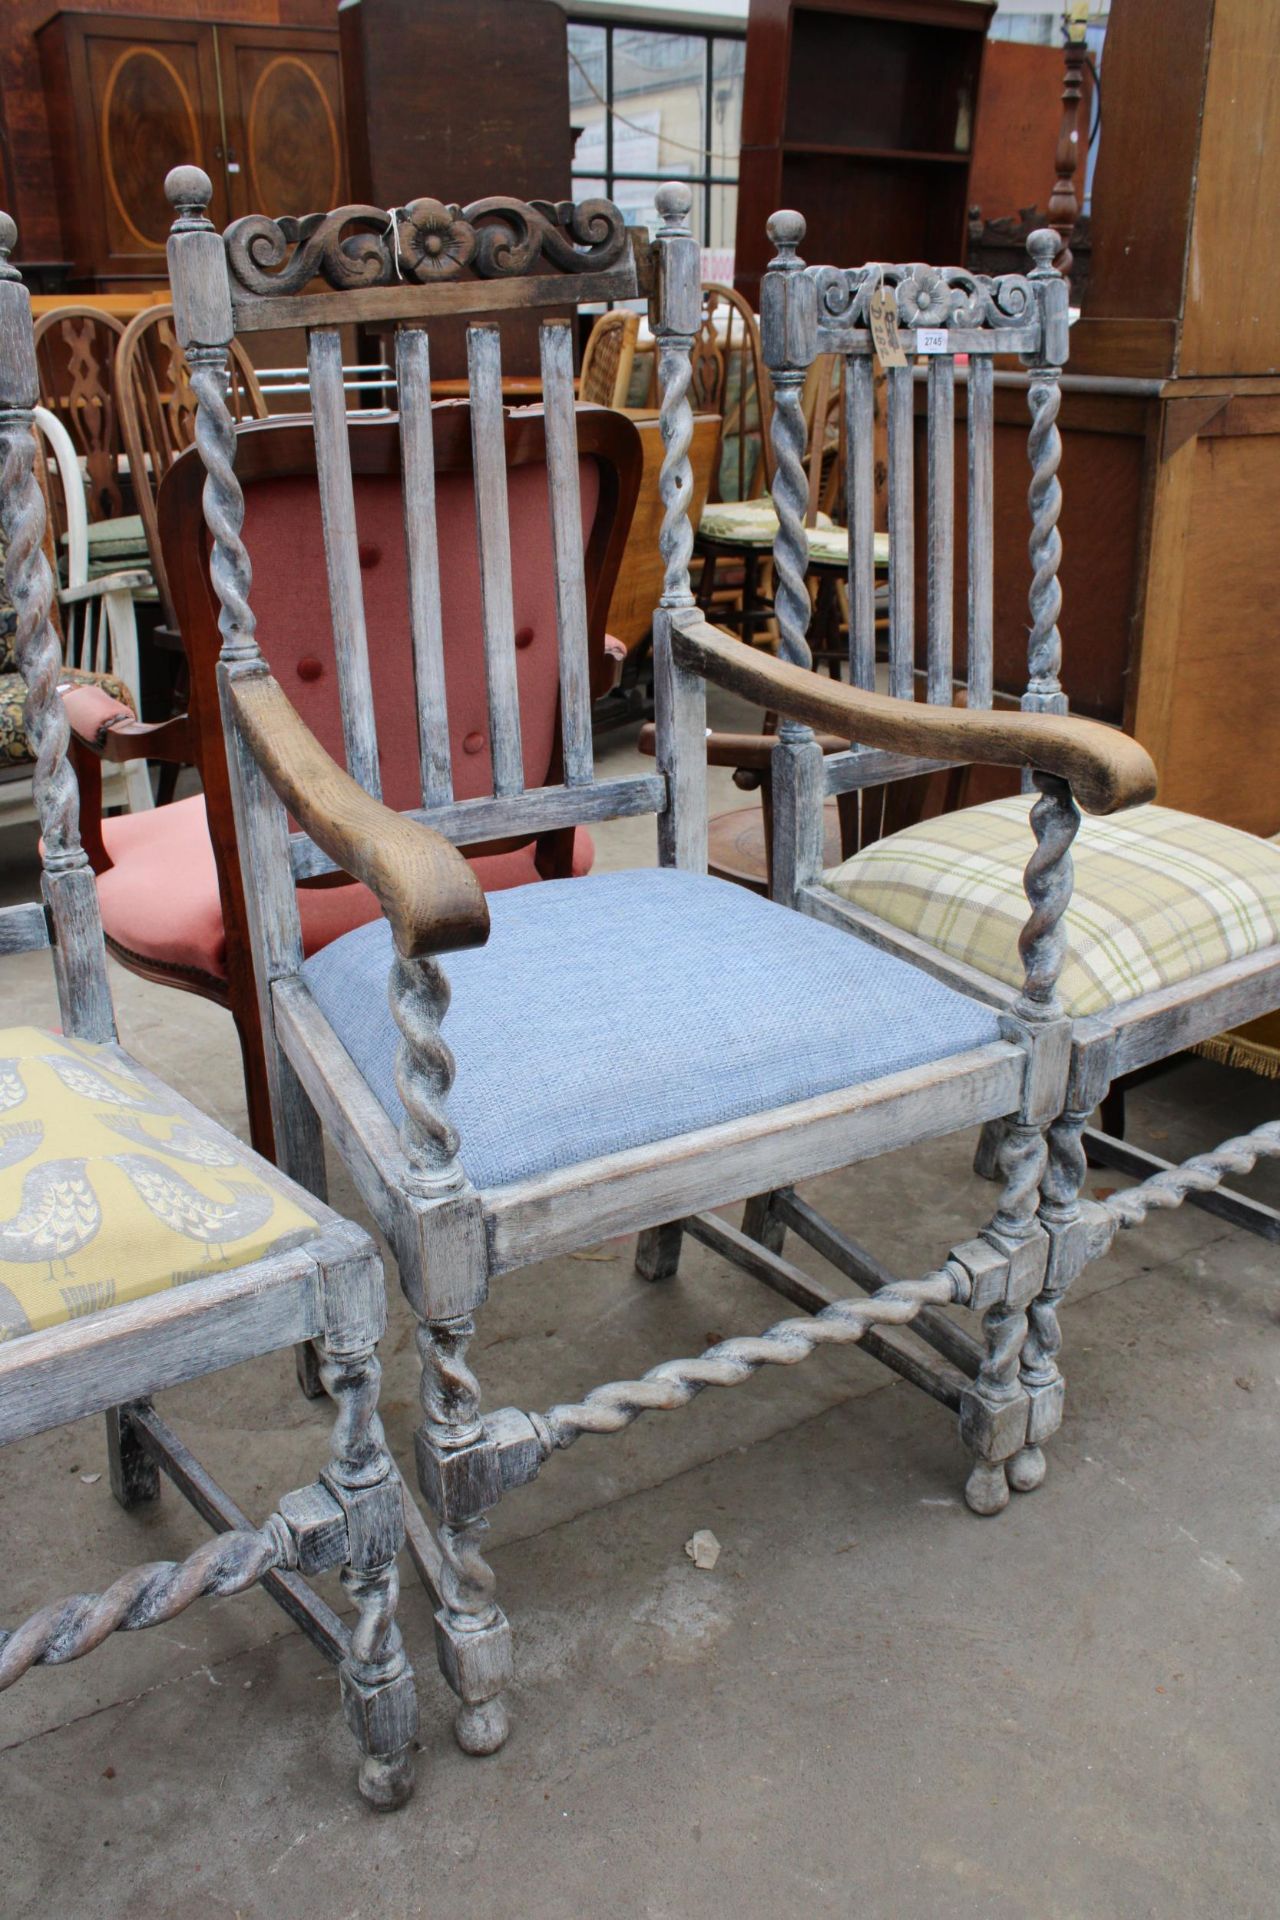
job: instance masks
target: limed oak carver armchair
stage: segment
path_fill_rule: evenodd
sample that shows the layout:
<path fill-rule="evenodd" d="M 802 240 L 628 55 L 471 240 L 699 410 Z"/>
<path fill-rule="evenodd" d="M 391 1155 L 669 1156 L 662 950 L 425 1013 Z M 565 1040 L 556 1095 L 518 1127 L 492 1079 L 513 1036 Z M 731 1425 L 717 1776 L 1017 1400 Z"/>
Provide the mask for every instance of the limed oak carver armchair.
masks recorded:
<path fill-rule="evenodd" d="M 360 1789 L 380 1809 L 402 1804 L 412 1791 L 416 1695 L 395 1622 L 404 1494 L 378 1422 L 378 1340 L 386 1317 L 382 1265 L 370 1237 L 336 1216 L 130 1059 L 117 1041 L 94 880 L 79 840 L 58 643 L 49 619 L 53 579 L 43 551 L 44 505 L 34 468 L 35 361 L 28 293 L 7 258 L 16 237 L 13 221 L 0 213 L 0 516 L 18 667 L 29 689 L 26 718 L 36 757 L 34 788 L 43 839 L 43 900 L 0 910 L 0 954 L 51 950 L 62 1031 L 7 1025 L 0 1042 L 0 1444 L 105 1411 L 111 1490 L 126 1509 L 156 1500 L 162 1469 L 216 1532 L 183 1562 L 156 1561 L 123 1574 L 104 1593 L 68 1596 L 0 1633 L 0 1690 L 33 1668 L 80 1658 L 117 1630 L 132 1631 L 171 1620 L 202 1595 L 227 1596 L 261 1583 L 339 1669 L 344 1712 L 362 1754 Z M 302 1340 L 320 1344 L 322 1378 L 338 1409 L 329 1463 L 314 1483 L 285 1495 L 261 1527 L 251 1525 L 154 1409 L 151 1396 L 173 1385 Z M 348 1627 L 301 1576 L 338 1568 L 356 1617 Z"/>
<path fill-rule="evenodd" d="M 1038 1213 L 1050 1247 L 1044 1282 L 1006 1334 L 1002 1375 L 1022 1405 L 1026 1437 L 1004 1473 L 971 1477 L 969 1504 L 988 1513 L 1045 1478 L 1045 1444 L 1063 1419 L 1060 1301 L 1083 1265 L 1151 1211 L 1189 1199 L 1277 1241 L 1280 1217 L 1257 1201 L 1219 1189 L 1223 1179 L 1280 1152 L 1280 1124 L 1271 1124 L 1177 1168 L 1087 1126 L 1112 1081 L 1280 1004 L 1280 847 L 1218 824 L 1148 804 L 1113 819 L 1085 820 L 1073 847 L 1070 815 L 1059 817 L 1059 878 L 1048 899 L 1065 938 L 1055 997 L 1071 1034 L 1063 1108 L 1049 1130 Z M 775 217 L 781 248 L 770 275 L 795 287 L 786 334 L 773 334 L 768 358 L 781 403 L 821 352 L 842 354 L 851 409 L 848 449 L 850 673 L 856 687 L 875 685 L 870 420 L 873 345 L 867 306 L 879 287 L 890 289 L 908 364 L 888 371 L 889 691 L 908 699 L 919 685 L 941 715 L 963 691 L 971 710 L 993 700 L 993 359 L 1016 350 L 1027 368 L 1030 570 L 1026 716 L 1066 715 L 1061 669 L 1059 377 L 1068 352 L 1067 283 L 1053 267 L 1059 238 L 1047 228 L 1029 236 L 1030 272 L 990 278 L 920 265 L 803 268 L 796 252 L 805 231 L 799 214 Z M 1023 856 L 1030 796 L 993 800 L 910 825 L 825 868 L 821 842 L 778 827 L 775 790 L 774 892 L 1013 1018 L 1025 997 Z M 826 796 L 856 797 L 884 777 L 875 754 L 859 743 L 818 763 L 809 744 L 810 778 Z M 847 693 L 810 673 L 802 712 L 814 724 L 869 743 Z M 796 1195 L 780 1191 L 756 1200 L 751 1227 L 778 1252 L 789 1230 L 812 1239 L 815 1231 Z M 806 553 L 801 495 L 775 487 L 780 526 L 775 565 L 793 574 Z M 782 652 L 793 672 L 808 665 L 808 607 L 794 594 L 779 595 Z M 1101 1203 L 1081 1199 L 1087 1151 L 1143 1182 Z M 916 646 L 915 502 L 923 497 L 928 566 L 923 628 Z M 967 486 L 967 595 L 956 605 L 957 474 Z M 887 1277 L 864 1248 L 840 1246 L 845 1270 L 876 1285 Z M 1008 1123 L 988 1125 L 978 1168 L 998 1176 Z M 925 436 L 917 440 L 911 360 L 925 356 Z M 891 772 L 899 785 L 930 773 L 930 759 L 902 760 Z M 958 355 L 967 355 L 962 427 L 955 420 Z M 940 745 L 931 765 L 961 758 Z M 921 443 L 928 472 L 912 471 Z"/>
<path fill-rule="evenodd" d="M 492 199 L 472 207 L 342 208 L 299 225 L 251 217 L 219 234 L 208 220 L 209 180 L 190 167 L 171 173 L 170 271 L 179 332 L 193 372 L 223 645 L 219 672 L 280 1155 L 292 1174 L 320 1192 L 327 1132 L 395 1251 L 423 1362 L 417 1473 L 436 1526 L 413 1550 L 436 1595 L 439 1660 L 461 1702 L 455 1729 L 464 1749 L 489 1752 L 504 1740 L 511 1637 L 482 1548 L 487 1511 L 564 1447 L 833 1342 L 856 1341 L 959 1411 L 978 1474 L 999 1475 L 1026 1433 L 1013 1336 L 1042 1281 L 1049 1239 L 1036 1214 L 1047 1127 L 1063 1107 L 1070 1030 L 1054 1001 L 1075 803 L 1107 813 L 1149 798 L 1153 771 L 1142 749 L 1096 725 L 1055 716 L 942 711 L 841 687 L 841 727 L 881 755 L 968 756 L 1037 770 L 1023 992 L 1007 1017 L 837 929 L 706 875 L 705 683 L 711 679 L 783 714 L 774 797 L 777 832 L 806 844 L 821 822 L 822 754 L 805 727 L 813 675 L 762 656 L 705 623 L 690 592 L 690 353 L 701 310 L 688 187 L 661 188 L 657 242 L 638 246 L 609 202 L 548 206 Z M 624 300 L 649 287 L 662 399 L 665 587 L 654 623 L 659 760 L 652 774 L 596 778 L 586 664 L 581 501 L 568 327 L 543 324 L 541 354 L 557 578 L 562 777 L 527 785 L 512 630 L 507 451 L 516 424 L 502 413 L 499 326 L 468 328 L 492 793 L 458 800 L 446 773 L 448 674 L 441 670 L 437 549 L 429 419 L 430 327 L 437 316 L 562 308 L 567 299 Z M 803 1310 L 802 1316 L 541 1412 L 484 1408 L 467 1350 L 490 1285 L 536 1260 L 639 1231 L 639 1272 L 654 1282 L 674 1277 L 685 1232 L 738 1262 Z M 235 333 L 306 325 L 344 723 L 345 772 L 304 726 L 259 641 L 224 370 Z M 993 1221 L 925 1276 L 863 1299 L 813 1280 L 709 1211 L 901 1145 L 1011 1112 L 1018 1116 L 1002 1147 L 1003 1188 Z M 359 641 L 360 571 L 337 327 L 369 318 L 395 322 L 415 688 L 421 741 L 422 804 L 397 814 L 382 803 L 368 663 Z M 656 816 L 659 866 L 515 890 L 485 899 L 457 844 L 641 812 Z M 299 875 L 340 870 L 362 879 L 378 897 L 384 916 L 304 961 L 294 885 Z M 773 420 L 776 500 L 803 501 L 801 378 L 781 380 Z M 908 1323 L 955 1352 L 949 1302 L 986 1316 L 979 1377 L 921 1362 L 900 1331 Z M 807 281 L 786 261 L 767 283 L 766 332 L 789 340 Z M 802 573 L 780 549 L 780 590 L 808 601 Z"/>

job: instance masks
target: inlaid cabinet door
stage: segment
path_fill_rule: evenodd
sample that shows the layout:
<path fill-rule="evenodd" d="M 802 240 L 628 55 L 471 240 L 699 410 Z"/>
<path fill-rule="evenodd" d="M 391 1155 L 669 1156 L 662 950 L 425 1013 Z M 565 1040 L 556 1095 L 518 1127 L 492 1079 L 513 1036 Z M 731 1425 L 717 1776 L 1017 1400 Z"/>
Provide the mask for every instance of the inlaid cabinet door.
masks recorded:
<path fill-rule="evenodd" d="M 165 245 L 172 214 L 163 190 L 164 177 L 172 166 L 195 163 L 207 168 L 215 184 L 212 218 L 220 224 L 228 217 L 217 158 L 217 82 L 212 34 L 207 26 L 157 21 L 139 22 L 102 19 L 75 36 L 68 51 L 74 69 L 79 66 L 87 90 L 105 243 L 98 273 L 163 276 Z"/>
<path fill-rule="evenodd" d="M 251 28 L 219 25 L 218 41 L 228 128 L 227 181 L 232 217 L 252 211 L 274 216 L 329 211 L 347 199 L 338 38 L 336 32 L 325 30 Z"/>

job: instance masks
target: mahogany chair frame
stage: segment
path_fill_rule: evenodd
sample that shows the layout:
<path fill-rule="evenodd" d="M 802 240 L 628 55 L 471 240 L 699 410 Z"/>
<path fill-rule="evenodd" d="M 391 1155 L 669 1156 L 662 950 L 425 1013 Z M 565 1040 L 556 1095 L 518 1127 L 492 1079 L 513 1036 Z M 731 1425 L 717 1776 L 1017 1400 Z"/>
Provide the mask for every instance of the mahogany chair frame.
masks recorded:
<path fill-rule="evenodd" d="M 445 1102 L 456 1070 L 440 1028 L 449 1000 L 442 955 L 486 941 L 489 911 L 457 844 L 651 811 L 661 864 L 706 873 L 705 683 L 711 679 L 783 714 L 773 772 L 777 838 L 805 849 L 820 826 L 824 757 L 810 733 L 815 675 L 761 655 L 706 623 L 690 591 L 690 355 L 702 308 L 687 186 L 662 187 L 657 242 L 640 251 L 609 204 L 550 208 L 494 198 L 460 210 L 423 200 L 400 212 L 349 206 L 310 223 L 304 239 L 254 215 L 219 235 L 207 217 L 211 183 L 197 168 L 180 168 L 165 183 L 176 214 L 168 249 L 179 331 L 193 370 L 223 644 L 218 672 L 281 1163 L 313 1190 L 322 1192 L 327 1131 L 396 1254 L 403 1289 L 419 1323 L 424 1417 L 416 1439 L 418 1475 L 436 1530 L 410 1520 L 410 1549 L 436 1598 L 440 1664 L 461 1702 L 455 1732 L 467 1751 L 490 1752 L 504 1740 L 511 1637 L 481 1548 L 488 1509 L 584 1433 L 616 1432 L 644 1412 L 681 1407 L 706 1385 L 737 1385 L 764 1364 L 795 1360 L 821 1342 L 864 1341 L 879 1358 L 958 1412 L 979 1482 L 994 1487 L 1025 1442 L 1027 1403 L 1016 1376 L 1025 1304 L 1041 1290 L 1050 1241 L 1036 1210 L 1047 1128 L 1063 1107 L 1069 1028 L 1055 1000 L 1076 805 L 1111 812 L 1150 797 L 1154 771 L 1141 747 L 1093 723 L 1053 715 L 951 711 L 835 685 L 822 689 L 823 723 L 868 742 L 882 777 L 905 756 L 1035 767 L 1042 798 L 1034 811 L 1024 991 L 999 1040 L 918 1069 L 482 1191 L 467 1179 Z M 631 299 L 648 286 L 662 392 L 665 586 L 655 620 L 658 768 L 643 776 L 597 779 L 592 750 L 569 329 L 544 323 L 541 352 L 558 570 L 563 779 L 525 789 L 513 671 L 498 329 L 487 323 L 468 329 L 494 786 L 492 797 L 455 801 L 446 782 L 430 464 L 428 323 L 436 316 L 563 308 L 566 298 Z M 806 1316 L 539 1413 L 483 1409 L 466 1353 L 491 1280 L 538 1260 L 636 1230 L 644 1276 L 672 1277 L 685 1233 L 703 1240 L 801 1306 Z M 306 325 L 349 770 L 339 769 L 296 715 L 259 649 L 250 601 L 236 437 L 222 385 L 234 333 Z M 1018 1120 L 1001 1145 L 1002 1195 L 992 1223 L 927 1276 L 861 1299 L 828 1288 L 722 1221 L 710 1209 L 850 1162 L 1013 1110 Z M 397 358 L 422 748 L 423 806 L 399 815 L 382 806 L 361 603 L 337 327 L 370 318 L 398 321 Z M 392 934 L 390 1006 L 401 1036 L 397 1067 L 404 1123 L 388 1120 L 303 978 L 295 886 L 300 876 L 352 872 L 377 893 Z M 775 499 L 799 510 L 806 493 L 799 377 L 779 381 L 773 421 Z M 765 282 L 765 350 L 776 363 L 810 285 L 791 249 Z M 934 1309 L 958 1301 L 984 1315 L 981 1343 Z M 802 574 L 779 546 L 779 593 L 808 600 Z M 923 1361 L 902 1340 L 908 1322 L 946 1358 Z M 449 264 L 426 258 L 425 233 L 444 234 Z"/>
<path fill-rule="evenodd" d="M 60 1664 L 88 1653 L 110 1635 L 171 1621 L 200 1596 L 235 1594 L 259 1583 L 339 1669 L 344 1713 L 361 1752 L 360 1791 L 380 1810 L 404 1804 L 412 1791 L 417 1707 L 413 1678 L 396 1628 L 397 1556 L 404 1534 L 403 1489 L 385 1445 L 377 1411 L 379 1372 L 376 1346 L 386 1319 L 381 1261 L 370 1237 L 260 1161 L 254 1173 L 295 1202 L 313 1223 L 292 1245 L 230 1271 L 178 1283 L 141 1299 L 97 1310 L 0 1342 L 0 1445 L 105 1412 L 111 1489 L 127 1510 L 156 1500 L 162 1470 L 216 1534 L 183 1562 L 153 1561 L 123 1575 L 100 1595 L 70 1595 L 0 1635 L 0 1690 L 35 1666 Z M 229 1137 L 130 1058 L 117 1040 L 94 877 L 79 840 L 76 789 L 67 758 L 69 727 L 57 689 L 62 657 L 49 617 L 54 580 L 43 551 L 45 509 L 35 470 L 34 418 L 37 375 L 28 292 L 7 258 L 17 237 L 13 221 L 0 213 L 0 519 L 6 539 L 6 586 L 18 616 L 15 653 L 28 688 L 27 721 L 36 749 L 35 791 L 43 842 L 42 900 L 0 910 L 0 954 L 47 950 L 52 957 L 63 1036 L 97 1044 L 104 1067 L 125 1074 L 214 1147 Z M 262 1526 L 253 1526 L 155 1411 L 151 1398 L 160 1390 L 300 1341 L 320 1344 L 322 1381 L 338 1408 L 329 1464 L 315 1482 L 286 1495 Z M 318 1597 L 303 1576 L 338 1568 L 357 1615 L 350 1628 Z"/>

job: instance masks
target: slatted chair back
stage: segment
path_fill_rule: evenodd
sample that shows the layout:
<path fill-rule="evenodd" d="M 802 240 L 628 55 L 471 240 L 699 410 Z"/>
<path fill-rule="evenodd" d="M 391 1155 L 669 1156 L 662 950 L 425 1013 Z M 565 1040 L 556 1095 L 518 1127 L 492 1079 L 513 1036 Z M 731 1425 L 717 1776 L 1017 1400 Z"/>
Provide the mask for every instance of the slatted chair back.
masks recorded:
<path fill-rule="evenodd" d="M 126 511 L 120 471 L 124 445 L 114 386 L 115 359 L 125 328 L 112 314 L 87 306 L 71 305 L 50 310 L 34 323 L 40 404 L 64 426 L 84 466 L 87 510 L 91 523 L 119 517 Z M 67 531 L 56 492 L 52 497 L 55 537 L 60 540 Z"/>
<path fill-rule="evenodd" d="M 115 1029 L 95 880 L 80 840 L 78 794 L 69 759 L 69 724 L 58 690 L 63 668 L 62 647 L 49 617 L 55 584 L 45 549 L 46 525 L 44 497 L 36 470 L 37 444 L 34 429 L 39 380 L 29 295 L 9 257 L 18 236 L 12 219 L 0 212 L 0 531 L 4 535 L 6 592 L 16 614 L 14 653 L 27 686 L 26 725 L 35 755 L 33 791 L 42 837 L 42 901 L 0 909 L 0 954 L 51 947 L 63 1032 L 92 1042 L 113 1040 Z"/>
<path fill-rule="evenodd" d="M 762 289 L 764 351 L 773 381 L 777 581 L 776 607 L 783 657 L 808 665 L 809 596 L 804 584 L 810 479 L 803 462 L 808 435 L 801 401 L 811 366 L 823 352 L 842 359 L 844 486 L 849 530 L 849 673 L 855 686 L 876 687 L 875 497 L 872 302 L 885 294 L 904 363 L 887 371 L 888 691 L 897 698 L 915 699 L 922 676 L 924 697 L 930 703 L 988 708 L 993 702 L 993 376 L 996 355 L 1018 353 L 1029 370 L 1031 555 L 1029 673 L 1022 709 L 1056 714 L 1067 710 L 1060 684 L 1058 486 L 1060 374 L 1068 353 L 1068 288 L 1053 264 L 1058 238 L 1047 228 L 1029 236 L 1030 272 L 989 278 L 957 268 L 871 264 L 858 268 L 806 267 L 798 254 L 805 227 L 800 214 L 775 214 L 769 232 L 778 250 Z M 923 648 L 916 633 L 915 359 L 923 358 L 926 407 L 924 496 L 927 558 Z M 955 623 L 956 469 L 962 468 L 967 494 L 967 611 L 963 673 L 957 673 Z M 847 792 L 924 767 L 885 770 L 856 747 L 825 762 L 828 793 Z M 956 387 L 964 387 L 967 459 L 957 459 Z"/>
<path fill-rule="evenodd" d="M 594 324 L 583 353 L 578 386 L 579 397 L 582 403 L 620 409 L 628 403 L 639 328 L 639 314 L 625 309 L 615 309 L 601 315 Z"/>
<path fill-rule="evenodd" d="M 173 598 L 158 537 L 156 497 L 165 474 L 194 438 L 196 403 L 170 305 L 158 305 L 138 313 L 124 331 L 116 358 L 116 399 L 138 510 L 143 522 L 154 575 L 168 625 L 177 629 Z M 234 420 L 266 417 L 268 408 L 249 357 L 238 342 L 231 343 L 228 370 L 228 403 Z"/>
<path fill-rule="evenodd" d="M 588 566 L 584 546 L 584 473 L 574 393 L 570 326 L 558 317 L 540 327 L 543 405 L 539 413 L 554 588 L 558 700 L 555 778 L 548 781 L 525 739 L 512 565 L 512 515 L 521 437 L 534 415 L 503 410 L 500 313 L 564 308 L 567 296 L 589 301 L 634 299 L 639 289 L 634 240 L 617 209 L 603 200 L 557 208 L 489 198 L 463 210 L 422 199 L 394 212 L 354 205 L 300 224 L 247 216 L 219 236 L 205 216 L 210 184 L 197 169 L 177 169 L 167 188 L 178 211 L 168 249 L 178 328 L 200 408 L 197 439 L 208 474 L 204 506 L 213 540 L 212 576 L 222 604 L 222 681 L 263 667 L 248 597 L 249 557 L 241 534 L 245 505 L 235 463 L 240 449 L 223 385 L 233 336 L 301 325 L 307 329 L 315 472 L 320 501 L 342 753 L 348 773 L 370 795 L 383 798 L 384 776 L 368 636 L 352 432 L 343 397 L 340 328 L 353 322 L 394 322 L 408 634 L 416 733 L 412 796 L 387 779 L 393 802 L 465 847 L 540 836 L 594 820 L 661 809 L 667 791 L 660 775 L 596 779 L 593 750 Z M 435 318 L 489 316 L 468 326 L 470 470 L 481 630 L 487 771 L 485 792 L 459 793 L 452 753 L 450 666 L 443 623 L 454 557 L 442 539 L 436 462 L 439 413 L 431 405 L 430 326 Z M 333 870 L 330 858 L 297 832 L 290 848 L 295 878 Z M 242 857 L 253 852 L 238 810 Z"/>

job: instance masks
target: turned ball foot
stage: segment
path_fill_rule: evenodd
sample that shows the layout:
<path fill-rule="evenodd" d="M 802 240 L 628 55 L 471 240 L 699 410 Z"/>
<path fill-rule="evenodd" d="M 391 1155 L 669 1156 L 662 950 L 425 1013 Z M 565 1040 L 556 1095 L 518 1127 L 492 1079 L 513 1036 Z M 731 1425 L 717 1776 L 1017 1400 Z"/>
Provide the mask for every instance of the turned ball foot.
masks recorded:
<path fill-rule="evenodd" d="M 1010 1486 L 1021 1494 L 1036 1490 L 1043 1482 L 1047 1472 L 1047 1461 L 1043 1451 L 1039 1446 L 1030 1445 L 1023 1448 L 1008 1464 L 1007 1473 Z"/>
<path fill-rule="evenodd" d="M 971 1511 L 982 1516 L 996 1515 L 1007 1506 L 1010 1496 L 1005 1464 L 1001 1462 L 993 1464 L 979 1461 L 973 1467 L 965 1487 L 965 1500 Z"/>
<path fill-rule="evenodd" d="M 377 1812 L 390 1812 L 404 1806 L 413 1795 L 415 1758 L 413 1746 L 409 1746 L 392 1755 L 366 1755 L 362 1761 L 359 1774 L 359 1790 L 366 1803 Z"/>
<path fill-rule="evenodd" d="M 457 1743 L 465 1753 L 480 1756 L 496 1752 L 505 1742 L 511 1728 L 506 1708 L 499 1697 L 477 1704 L 461 1704 L 455 1718 L 454 1729 Z"/>

